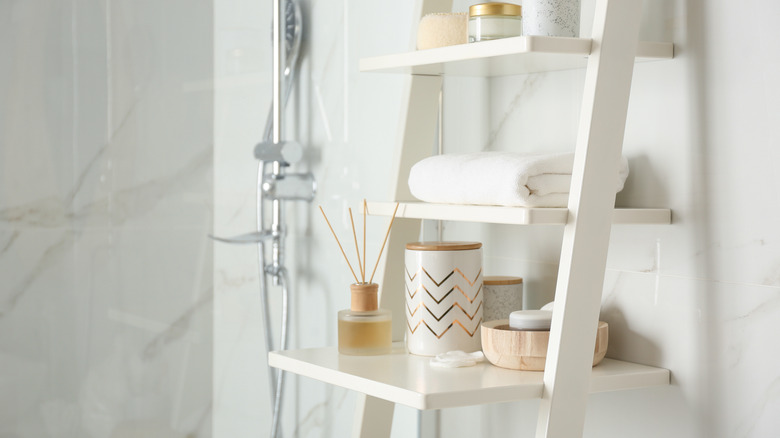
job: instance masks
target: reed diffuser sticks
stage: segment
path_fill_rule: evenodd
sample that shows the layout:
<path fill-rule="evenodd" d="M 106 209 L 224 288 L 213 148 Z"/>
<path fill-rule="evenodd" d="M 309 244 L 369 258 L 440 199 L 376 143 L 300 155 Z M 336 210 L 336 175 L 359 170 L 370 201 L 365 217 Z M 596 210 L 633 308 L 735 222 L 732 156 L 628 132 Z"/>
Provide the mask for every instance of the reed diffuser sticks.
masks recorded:
<path fill-rule="evenodd" d="M 319 208 L 323 215 L 338 245 L 345 260 L 346 260 L 350 270 L 354 278 L 356 283 L 360 283 L 344 251 L 342 246 L 339 241 L 321 205 Z"/>
<path fill-rule="evenodd" d="M 380 251 L 379 256 L 376 263 L 369 281 L 371 283 L 375 274 L 380 259 L 386 243 L 393 223 L 400 203 L 396 203 L 396 205 L 389 225 Z"/>
<path fill-rule="evenodd" d="M 355 280 L 356 284 L 367 284 L 372 283 L 374 276 L 385 247 L 390 231 L 395 219 L 399 204 L 396 204 L 392 217 L 387 229 L 381 248 L 377 257 L 376 263 L 368 283 L 366 283 L 366 222 L 367 204 L 364 198 L 363 203 L 363 256 L 361 261 L 359 246 L 351 207 L 349 212 L 355 246 L 356 250 L 358 267 L 361 274 L 361 279 L 359 280 L 331 224 L 326 215 L 322 206 L 318 206 L 329 228 L 334 237 L 339 248 Z"/>
<path fill-rule="evenodd" d="M 366 224 L 367 204 L 365 198 L 363 200 L 363 271 L 364 275 L 363 278 L 363 282 L 365 282 L 366 260 Z"/>
<path fill-rule="evenodd" d="M 351 208 L 348 208 L 349 212 L 352 229 L 355 245 L 358 263 L 359 270 L 361 274 L 361 283 L 365 283 L 365 274 L 364 270 L 363 265 L 360 260 L 361 260 L 359 247 L 355 228 L 353 216 Z"/>

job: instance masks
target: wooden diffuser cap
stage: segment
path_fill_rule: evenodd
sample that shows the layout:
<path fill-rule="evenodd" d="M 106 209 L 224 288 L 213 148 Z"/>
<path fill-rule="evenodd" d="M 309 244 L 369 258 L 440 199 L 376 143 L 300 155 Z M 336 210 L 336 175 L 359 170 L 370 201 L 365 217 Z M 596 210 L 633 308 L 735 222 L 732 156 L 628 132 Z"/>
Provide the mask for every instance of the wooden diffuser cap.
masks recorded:
<path fill-rule="evenodd" d="M 374 283 L 362 283 L 358 284 L 350 284 L 351 298 L 351 311 L 373 311 L 378 309 L 378 284 Z"/>

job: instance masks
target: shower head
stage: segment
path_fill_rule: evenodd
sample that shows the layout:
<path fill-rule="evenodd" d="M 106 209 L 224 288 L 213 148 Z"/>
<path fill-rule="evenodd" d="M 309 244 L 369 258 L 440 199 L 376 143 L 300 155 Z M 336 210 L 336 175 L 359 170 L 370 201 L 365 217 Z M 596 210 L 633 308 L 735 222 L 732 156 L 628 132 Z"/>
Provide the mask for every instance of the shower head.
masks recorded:
<path fill-rule="evenodd" d="M 302 18 L 300 6 L 296 0 L 285 0 L 285 21 L 284 25 L 285 37 L 285 47 L 286 63 L 284 73 L 284 77 L 289 77 L 294 69 L 297 62 L 301 43 L 302 22 Z"/>
<path fill-rule="evenodd" d="M 285 63 L 282 80 L 283 100 L 285 107 L 291 93 L 295 79 L 295 72 L 300 50 L 303 26 L 301 10 L 297 0 L 285 0 L 284 13 L 284 29 Z M 263 138 L 265 142 L 270 142 L 272 137 L 273 121 L 272 114 L 269 109 L 269 112 L 264 131 Z"/>

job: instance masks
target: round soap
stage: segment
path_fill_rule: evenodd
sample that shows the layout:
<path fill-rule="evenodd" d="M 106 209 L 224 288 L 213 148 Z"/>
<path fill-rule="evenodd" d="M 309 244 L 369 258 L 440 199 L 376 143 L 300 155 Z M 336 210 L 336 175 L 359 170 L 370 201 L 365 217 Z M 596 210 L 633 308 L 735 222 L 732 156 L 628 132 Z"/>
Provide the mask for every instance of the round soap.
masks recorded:
<path fill-rule="evenodd" d="M 521 330 L 532 330 L 541 331 L 550 330 L 552 315 L 552 311 L 542 310 L 521 310 L 512 312 L 509 317 L 509 324 L 512 329 Z"/>

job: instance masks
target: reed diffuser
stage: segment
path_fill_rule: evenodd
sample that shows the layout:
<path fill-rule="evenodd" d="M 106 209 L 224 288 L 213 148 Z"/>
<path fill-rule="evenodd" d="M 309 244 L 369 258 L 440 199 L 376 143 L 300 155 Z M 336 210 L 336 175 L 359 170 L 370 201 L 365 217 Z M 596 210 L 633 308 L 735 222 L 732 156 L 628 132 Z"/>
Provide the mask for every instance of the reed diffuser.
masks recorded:
<path fill-rule="evenodd" d="M 357 264 L 360 275 L 359 279 L 323 209 L 319 207 L 356 282 L 350 285 L 351 299 L 350 308 L 338 311 L 338 351 L 343 354 L 352 355 L 378 355 L 390 353 L 392 338 L 392 315 L 390 311 L 378 307 L 378 284 L 372 282 L 386 243 L 398 208 L 397 203 L 394 211 L 373 270 L 367 282 L 366 279 L 367 270 L 366 259 L 366 219 L 367 205 L 364 199 L 363 204 L 363 254 L 361 258 L 357 235 L 351 208 L 349 210 L 357 259 Z"/>

